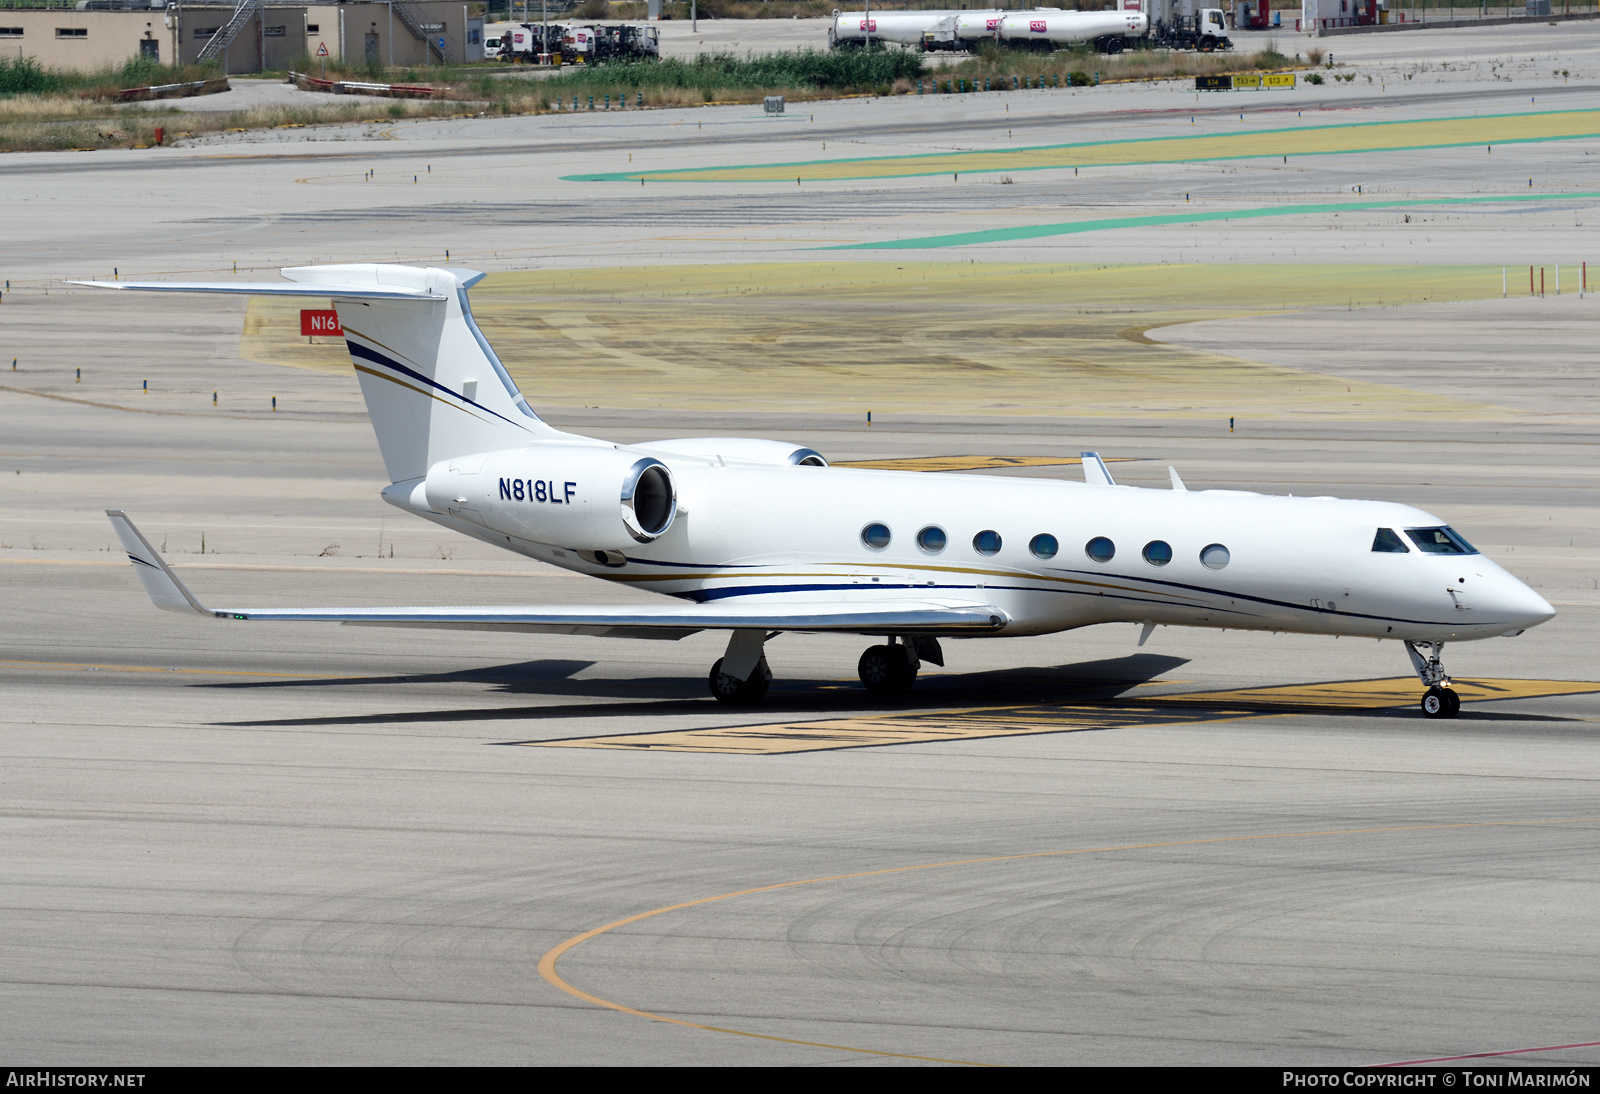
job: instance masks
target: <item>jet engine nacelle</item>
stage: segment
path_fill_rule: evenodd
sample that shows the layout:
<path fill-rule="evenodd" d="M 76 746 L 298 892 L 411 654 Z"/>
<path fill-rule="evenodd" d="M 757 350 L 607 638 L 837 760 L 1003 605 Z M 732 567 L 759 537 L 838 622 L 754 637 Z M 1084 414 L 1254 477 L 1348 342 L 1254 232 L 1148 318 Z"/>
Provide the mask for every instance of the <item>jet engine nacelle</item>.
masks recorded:
<path fill-rule="evenodd" d="M 813 449 L 786 442 L 751 438 L 702 437 L 670 439 L 636 445 L 641 451 L 670 456 L 687 456 L 715 463 L 755 464 L 765 466 L 828 466 L 826 458 Z"/>
<path fill-rule="evenodd" d="M 558 444 L 486 453 L 443 461 L 430 468 L 423 487 L 430 509 L 509 536 L 581 550 L 620 550 L 657 539 L 671 527 L 677 512 L 677 490 L 670 469 L 656 458 L 621 447 Z"/>

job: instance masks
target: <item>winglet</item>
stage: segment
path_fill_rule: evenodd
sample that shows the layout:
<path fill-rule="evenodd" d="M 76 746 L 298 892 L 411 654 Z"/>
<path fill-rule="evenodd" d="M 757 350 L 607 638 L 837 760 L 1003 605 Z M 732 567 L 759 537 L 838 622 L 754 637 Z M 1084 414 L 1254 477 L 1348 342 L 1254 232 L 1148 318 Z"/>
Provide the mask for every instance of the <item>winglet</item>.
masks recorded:
<path fill-rule="evenodd" d="M 1186 491 L 1186 487 L 1175 468 L 1169 465 L 1168 470 L 1171 483 L 1171 488 L 1175 491 Z"/>
<path fill-rule="evenodd" d="M 1085 482 L 1092 486 L 1112 486 L 1116 485 L 1104 462 L 1098 453 L 1092 452 L 1082 452 L 1081 456 Z"/>
<path fill-rule="evenodd" d="M 122 510 L 105 511 L 146 591 L 157 608 L 168 611 L 215 615 L 203 607 L 171 570 L 162 557 L 145 538 Z"/>

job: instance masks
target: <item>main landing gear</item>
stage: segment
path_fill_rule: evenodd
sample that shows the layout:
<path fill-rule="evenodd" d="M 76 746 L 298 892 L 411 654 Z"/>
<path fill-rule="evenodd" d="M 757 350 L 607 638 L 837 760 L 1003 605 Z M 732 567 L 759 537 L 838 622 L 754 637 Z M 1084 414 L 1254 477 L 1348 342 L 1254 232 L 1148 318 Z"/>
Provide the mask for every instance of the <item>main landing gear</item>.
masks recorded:
<path fill-rule="evenodd" d="M 772 674 L 763 656 L 758 662 L 750 676 L 742 680 L 724 671 L 725 658 L 719 658 L 711 668 L 708 681 L 711 693 L 719 701 L 732 705 L 755 705 L 763 699 L 772 681 Z"/>
<path fill-rule="evenodd" d="M 900 693 L 909 689 L 915 681 L 923 659 L 941 666 L 944 662 L 938 640 L 932 637 L 891 637 L 888 644 L 869 647 L 858 661 L 858 674 L 864 686 L 876 693 Z"/>
<path fill-rule="evenodd" d="M 1423 713 L 1430 718 L 1455 718 L 1459 713 L 1461 701 L 1443 669 L 1440 657 L 1443 646 L 1443 642 L 1414 642 L 1409 640 L 1404 643 L 1421 682 L 1428 688 L 1420 703 Z"/>
<path fill-rule="evenodd" d="M 730 638 L 726 652 L 711 668 L 708 679 L 709 690 L 718 701 L 730 705 L 751 706 L 760 702 L 768 691 L 773 677 L 764 656 L 764 642 L 769 636 L 763 631 L 735 631 Z M 858 664 L 860 679 L 871 692 L 890 694 L 905 692 L 914 683 L 923 660 L 943 667 L 942 650 L 936 637 L 890 637 L 886 644 L 872 646 L 863 653 Z"/>
<path fill-rule="evenodd" d="M 720 702 L 732 705 L 748 706 L 757 704 L 763 699 L 772 681 L 772 674 L 764 656 L 764 642 L 768 636 L 764 630 L 740 630 L 732 632 L 725 655 L 714 663 L 709 673 L 708 684 L 712 695 Z"/>

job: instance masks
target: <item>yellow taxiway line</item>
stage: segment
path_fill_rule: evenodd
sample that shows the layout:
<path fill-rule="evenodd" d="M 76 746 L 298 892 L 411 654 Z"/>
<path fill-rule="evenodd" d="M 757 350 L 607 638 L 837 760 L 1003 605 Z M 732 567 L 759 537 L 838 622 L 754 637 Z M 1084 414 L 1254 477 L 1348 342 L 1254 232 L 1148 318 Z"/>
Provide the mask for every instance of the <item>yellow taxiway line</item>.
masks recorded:
<path fill-rule="evenodd" d="M 873 1056 L 981 1066 L 997 1065 L 801 1040 L 705 1024 L 646 1011 L 599 997 L 573 985 L 557 972 L 557 961 L 576 947 L 608 932 L 668 913 L 747 896 L 824 883 L 879 877 L 946 868 L 1107 853 L 1265 841 L 1501 827 L 1519 827 L 1592 823 L 1600 820 L 1600 816 L 1541 820 L 1472 822 L 1311 831 L 1206 838 L 1033 852 L 955 860 L 815 877 L 748 888 L 668 905 L 626 917 L 570 937 L 543 954 L 537 969 L 546 981 L 571 996 L 600 1007 L 651 1020 L 744 1037 Z"/>

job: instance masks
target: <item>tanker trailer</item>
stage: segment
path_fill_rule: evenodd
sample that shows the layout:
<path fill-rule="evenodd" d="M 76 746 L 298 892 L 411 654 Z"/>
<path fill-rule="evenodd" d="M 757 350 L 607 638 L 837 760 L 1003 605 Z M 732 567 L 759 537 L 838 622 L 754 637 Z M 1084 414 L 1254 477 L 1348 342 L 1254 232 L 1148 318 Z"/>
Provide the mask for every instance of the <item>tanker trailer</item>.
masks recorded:
<path fill-rule="evenodd" d="M 1102 53 L 1115 54 L 1122 52 L 1130 38 L 1139 38 L 1148 34 L 1148 17 L 1141 11 L 1057 11 L 1038 10 L 1005 15 L 1000 21 L 998 38 L 1014 47 L 1048 50 L 1083 42 L 1093 42 Z"/>
<path fill-rule="evenodd" d="M 866 12 L 836 12 L 829 30 L 829 47 L 864 46 L 869 36 L 875 42 L 895 43 L 918 46 L 922 44 L 924 34 L 935 26 L 941 17 L 952 14 L 946 11 L 905 11 L 874 13 L 869 16 Z"/>
<path fill-rule="evenodd" d="M 997 41 L 1006 12 L 998 9 L 954 12 L 954 35 L 958 48 L 975 52 L 984 40 Z"/>

